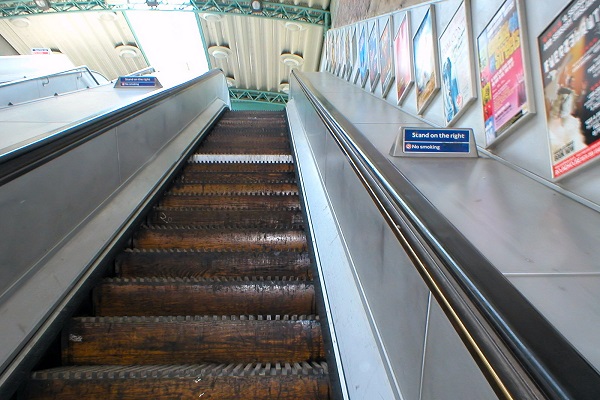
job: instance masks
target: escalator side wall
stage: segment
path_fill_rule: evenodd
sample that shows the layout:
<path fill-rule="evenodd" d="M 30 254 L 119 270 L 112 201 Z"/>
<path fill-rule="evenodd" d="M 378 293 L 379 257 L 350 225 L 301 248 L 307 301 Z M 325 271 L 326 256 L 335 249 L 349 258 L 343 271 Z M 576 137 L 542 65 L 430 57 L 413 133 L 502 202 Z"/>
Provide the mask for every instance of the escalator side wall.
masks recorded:
<path fill-rule="evenodd" d="M 0 233 L 0 283 L 1 340 L 0 361 L 0 395 L 14 389 L 12 381 L 22 367 L 26 351 L 39 342 L 43 331 L 59 315 L 57 308 L 66 302 L 83 278 L 92 273 L 99 257 L 117 237 L 117 232 L 126 229 L 127 221 L 134 217 L 163 180 L 167 180 L 170 173 L 227 106 L 228 99 L 223 98 L 222 79 L 218 76 L 175 95 L 70 151 L 4 185 L 0 194 L 0 204 L 4 214 L 3 228 Z"/>

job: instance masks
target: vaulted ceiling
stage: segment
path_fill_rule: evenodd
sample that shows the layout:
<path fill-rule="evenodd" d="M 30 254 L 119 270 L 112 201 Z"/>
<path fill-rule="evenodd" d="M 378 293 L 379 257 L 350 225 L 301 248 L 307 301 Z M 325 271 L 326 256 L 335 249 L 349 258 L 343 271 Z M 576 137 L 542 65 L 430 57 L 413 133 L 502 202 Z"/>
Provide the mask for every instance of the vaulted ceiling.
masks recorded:
<path fill-rule="evenodd" d="M 250 1 L 209 0 L 205 2 L 174 0 L 73 0 L 57 2 L 50 1 L 47 10 L 43 3 L 48 0 L 24 1 L 1 0 L 0 5 L 0 35 L 20 54 L 31 54 L 32 48 L 48 48 L 66 55 L 76 65 L 86 65 L 111 80 L 150 66 L 151 58 L 145 44 L 140 41 L 133 22 L 139 11 L 152 14 L 156 30 L 166 28 L 175 35 L 162 49 L 166 52 L 176 45 L 192 59 L 206 54 L 209 68 L 220 68 L 225 72 L 235 99 L 278 102 L 285 98 L 286 86 L 291 69 L 296 68 L 302 71 L 314 71 L 318 69 L 324 33 L 330 25 L 329 0 L 283 0 L 279 2 L 254 2 L 254 8 Z M 196 34 L 179 30 L 172 18 L 174 11 L 189 13 L 188 17 L 193 17 Z M 198 36 L 201 40 L 191 41 L 191 36 Z M 172 25 L 162 28 L 163 21 Z"/>

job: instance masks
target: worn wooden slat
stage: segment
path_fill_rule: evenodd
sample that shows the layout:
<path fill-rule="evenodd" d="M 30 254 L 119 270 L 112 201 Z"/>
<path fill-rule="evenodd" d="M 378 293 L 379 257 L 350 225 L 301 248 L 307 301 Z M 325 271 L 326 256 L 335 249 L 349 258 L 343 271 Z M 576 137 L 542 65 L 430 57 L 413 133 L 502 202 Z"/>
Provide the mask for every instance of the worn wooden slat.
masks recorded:
<path fill-rule="evenodd" d="M 265 210 L 284 207 L 289 208 L 294 207 L 300 209 L 299 197 L 296 191 L 294 194 L 277 194 L 271 195 L 253 194 L 202 195 L 198 195 L 191 193 L 169 193 L 163 197 L 159 204 L 165 207 L 196 207 L 211 208 L 215 207 L 226 208 L 235 208 Z"/>
<path fill-rule="evenodd" d="M 273 229 L 279 226 L 294 226 L 299 227 L 303 225 L 303 216 L 300 210 L 270 210 L 268 213 L 263 210 L 234 210 L 222 209 L 206 210 L 190 208 L 172 208 L 160 207 L 154 209 L 147 219 L 148 223 L 154 225 L 162 224 L 167 225 L 182 225 L 187 224 L 200 226 L 204 225 L 221 226 L 221 227 L 230 226 L 254 228 L 265 228 L 272 227 Z"/>
<path fill-rule="evenodd" d="M 272 251 L 277 250 L 302 251 L 307 249 L 306 235 L 300 230 L 281 230 L 265 232 L 252 230 L 202 229 L 184 228 L 180 229 L 165 227 L 167 228 L 152 228 L 140 229 L 135 235 L 133 241 L 134 247 L 142 249 L 192 249 L 215 250 L 254 251 Z"/>
<path fill-rule="evenodd" d="M 274 252 L 201 252 L 189 251 L 183 252 L 130 250 L 120 254 L 117 259 L 115 265 L 118 276 L 125 277 L 161 277 L 200 278 L 221 277 L 284 276 L 312 279 L 312 272 L 310 266 L 310 260 L 307 252 L 282 251 Z"/>
<path fill-rule="evenodd" d="M 164 278 L 162 279 L 113 279 L 96 287 L 94 291 L 94 308 L 96 316 L 139 316 L 148 315 L 148 311 L 152 310 L 153 315 L 192 315 L 273 314 L 291 314 L 306 315 L 316 313 L 313 282 L 300 281 L 244 280 L 218 281 L 210 280 L 177 280 Z"/>
<path fill-rule="evenodd" d="M 178 177 L 178 182 L 185 182 L 187 181 L 201 183 L 201 182 L 222 183 L 295 183 L 295 176 L 293 172 L 242 172 L 234 171 L 218 172 L 190 171 L 187 170 Z"/>
<path fill-rule="evenodd" d="M 288 399 L 328 399 L 328 372 L 326 363 L 312 363 L 307 373 L 297 364 L 285 363 L 285 368 L 279 368 L 281 364 L 268 368 L 266 364 L 231 364 L 225 365 L 203 363 L 190 365 L 86 366 L 59 367 L 35 372 L 26 386 L 22 399 L 94 399 L 170 399 L 214 398 L 225 399 L 265 399 L 269 398 Z M 261 372 L 255 374 L 248 373 L 256 369 Z"/>
<path fill-rule="evenodd" d="M 124 379 L 102 380 L 98 379 L 80 380 L 34 380 L 29 382 L 25 398 L 32 400 L 96 400 L 100 399 L 123 400 L 170 400 L 227 399 L 262 400 L 266 399 L 293 400 L 316 400 L 329 398 L 328 377 L 324 375 L 270 376 L 226 376 L 201 378 L 193 377 L 184 378 L 140 379 Z"/>
<path fill-rule="evenodd" d="M 324 355 L 320 325 L 317 320 L 263 320 L 208 318 L 130 317 L 115 318 L 74 318 L 63 332 L 63 362 L 67 365 L 79 364 L 84 365 L 175 364 L 188 364 L 205 362 L 220 363 L 284 362 L 301 362 L 307 360 L 322 360 Z"/>
<path fill-rule="evenodd" d="M 254 163 L 214 162 L 210 163 L 190 162 L 186 166 L 183 172 L 184 175 L 198 173 L 233 173 L 237 172 L 248 173 L 294 173 L 294 163 Z"/>
<path fill-rule="evenodd" d="M 298 194 L 298 188 L 296 184 L 292 183 L 235 183 L 231 184 L 225 183 L 178 183 L 173 185 L 169 192 L 176 193 L 211 194 L 238 193 L 274 194 Z"/>

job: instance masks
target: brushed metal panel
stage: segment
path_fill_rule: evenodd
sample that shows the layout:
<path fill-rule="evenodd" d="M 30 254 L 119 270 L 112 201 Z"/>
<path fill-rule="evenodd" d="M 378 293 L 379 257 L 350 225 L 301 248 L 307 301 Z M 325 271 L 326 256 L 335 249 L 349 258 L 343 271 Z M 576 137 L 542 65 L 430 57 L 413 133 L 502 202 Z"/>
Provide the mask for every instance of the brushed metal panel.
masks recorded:
<path fill-rule="evenodd" d="M 570 275 L 554 274 L 532 275 L 509 275 L 508 278 L 554 326 L 558 328 L 565 337 L 596 369 L 600 371 L 600 349 L 598 345 L 598 332 L 600 332 L 600 321 L 598 317 L 600 313 L 600 274 L 590 274 Z"/>
<path fill-rule="evenodd" d="M 42 258 L 51 254 L 58 243 L 71 232 L 107 197 L 118 187 L 118 162 L 116 152 L 116 140 L 114 132 L 109 132 L 48 163 L 42 168 L 36 169 L 4 185 L 0 194 L 0 208 L 2 215 L 2 229 L 0 229 L 0 293 L 4 293 L 17 278 L 25 274 Z"/>
<path fill-rule="evenodd" d="M 421 400 L 458 399 L 489 400 L 498 398 L 493 391 L 454 329 L 435 300 L 431 298 L 423 371 Z"/>

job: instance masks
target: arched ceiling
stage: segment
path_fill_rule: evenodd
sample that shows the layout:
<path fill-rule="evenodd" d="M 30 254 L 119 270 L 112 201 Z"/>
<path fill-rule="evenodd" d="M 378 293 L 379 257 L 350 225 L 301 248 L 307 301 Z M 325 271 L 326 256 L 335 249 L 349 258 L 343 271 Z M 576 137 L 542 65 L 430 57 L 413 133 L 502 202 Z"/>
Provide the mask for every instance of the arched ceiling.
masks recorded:
<path fill-rule="evenodd" d="M 252 10 L 250 1 L 220 1 L 142 0 L 72 1 L 50 2 L 47 9 L 37 4 L 48 0 L 31 1 L 0 1 L 0 35 L 20 54 L 31 54 L 32 48 L 48 48 L 68 56 L 75 65 L 84 65 L 101 73 L 111 80 L 147 67 L 152 63 L 149 48 L 138 35 L 134 21 L 140 13 L 153 14 L 153 30 L 167 29 L 164 34 L 174 37 L 162 48 L 165 54 L 176 45 L 183 46 L 173 56 L 187 56 L 194 61 L 185 63 L 191 69 L 195 59 L 206 55 L 209 68 L 222 68 L 239 100 L 279 102 L 283 93 L 292 67 L 304 71 L 316 71 L 319 64 L 324 33 L 330 25 L 329 0 L 262 2 L 260 11 Z M 187 13 L 197 34 L 180 32 L 173 19 L 174 13 Z M 191 41 L 191 36 L 198 36 L 198 41 Z M 131 51 L 122 52 L 124 44 Z"/>

